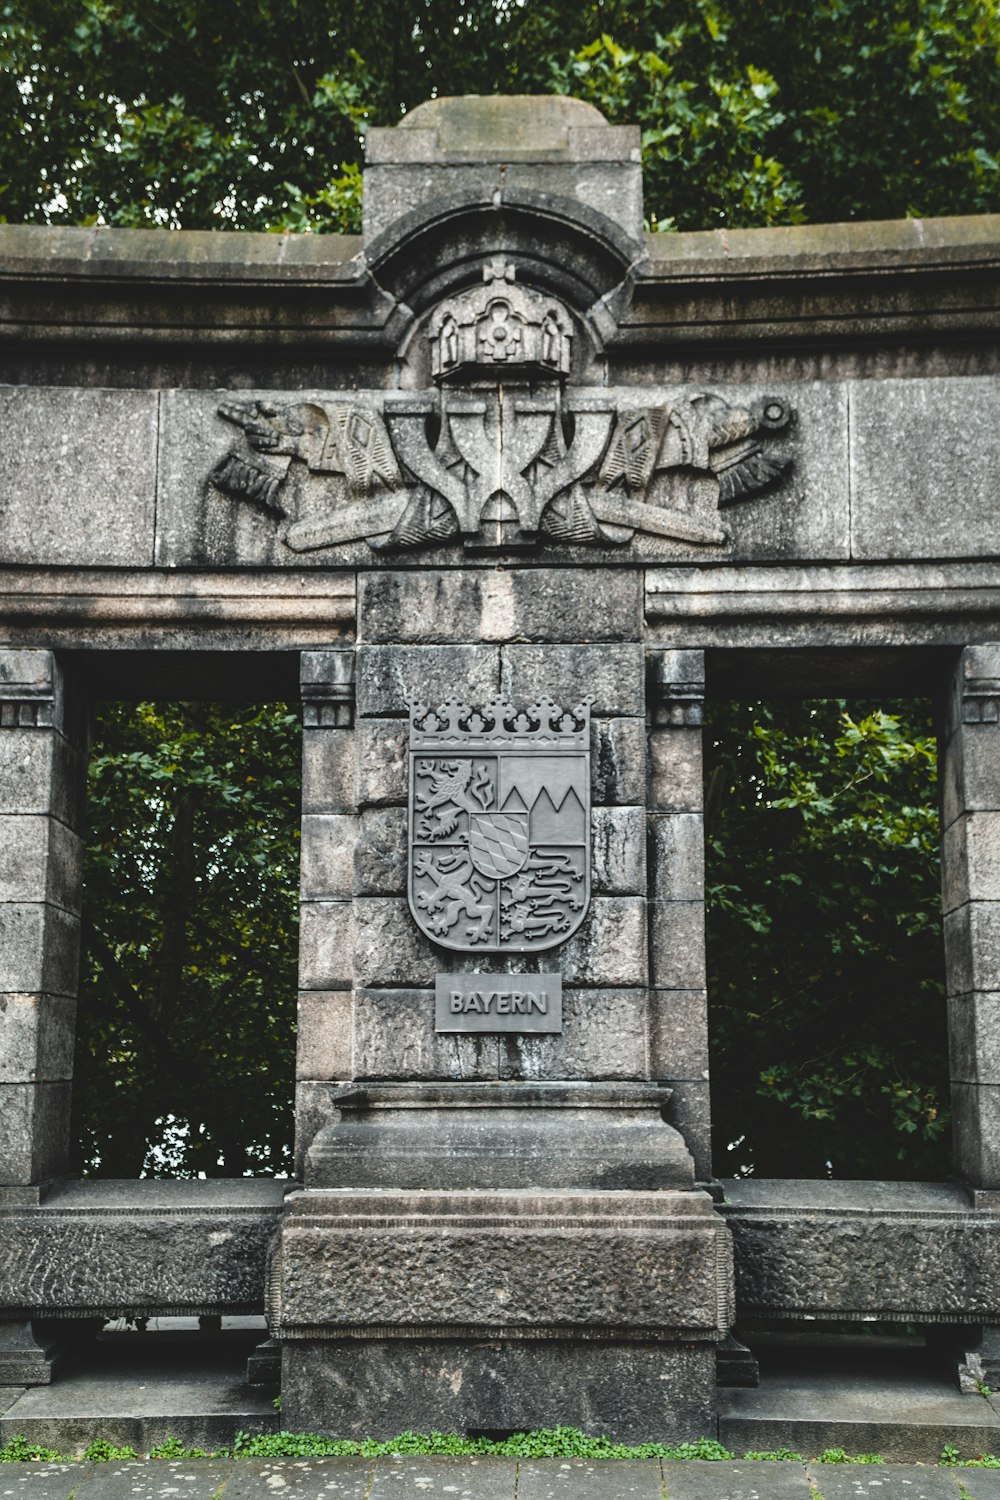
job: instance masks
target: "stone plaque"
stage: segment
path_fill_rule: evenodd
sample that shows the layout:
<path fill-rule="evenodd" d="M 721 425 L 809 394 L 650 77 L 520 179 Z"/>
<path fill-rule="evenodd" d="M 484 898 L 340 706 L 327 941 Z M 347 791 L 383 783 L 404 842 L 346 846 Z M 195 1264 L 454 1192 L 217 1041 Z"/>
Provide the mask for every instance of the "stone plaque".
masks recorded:
<path fill-rule="evenodd" d="M 420 929 L 437 944 L 465 952 L 522 953 L 550 948 L 566 940 L 580 925 L 590 899 L 590 699 L 567 712 L 545 697 L 521 712 L 499 697 L 478 710 L 451 698 L 435 711 L 415 702 L 410 704 L 409 907 Z"/>
<path fill-rule="evenodd" d="M 555 973 L 510 975 L 500 974 L 463 973 L 438 975 L 436 979 L 435 1031 L 442 1032 L 562 1033 L 562 1005 L 561 974 Z"/>

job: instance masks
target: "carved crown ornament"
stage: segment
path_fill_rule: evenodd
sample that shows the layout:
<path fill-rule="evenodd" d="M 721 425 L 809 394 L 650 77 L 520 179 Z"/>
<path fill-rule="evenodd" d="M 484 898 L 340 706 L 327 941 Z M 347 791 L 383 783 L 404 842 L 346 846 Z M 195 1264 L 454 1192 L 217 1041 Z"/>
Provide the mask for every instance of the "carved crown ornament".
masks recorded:
<path fill-rule="evenodd" d="M 425 325 L 435 388 L 419 392 L 373 391 L 280 401 L 230 401 L 218 406 L 219 417 L 241 429 L 241 437 L 208 475 L 208 486 L 234 501 L 254 506 L 273 517 L 286 547 L 296 554 L 364 540 L 380 553 L 459 543 L 474 547 L 537 547 L 545 542 L 620 547 L 641 533 L 714 549 L 729 541 L 724 511 L 779 483 L 792 459 L 775 441 L 792 420 L 791 404 L 777 395 L 739 405 L 707 390 L 680 390 L 655 403 L 642 402 L 641 391 L 568 385 L 574 322 L 559 300 L 517 283 L 514 266 L 495 256 L 484 270 L 482 283 L 440 302 Z"/>

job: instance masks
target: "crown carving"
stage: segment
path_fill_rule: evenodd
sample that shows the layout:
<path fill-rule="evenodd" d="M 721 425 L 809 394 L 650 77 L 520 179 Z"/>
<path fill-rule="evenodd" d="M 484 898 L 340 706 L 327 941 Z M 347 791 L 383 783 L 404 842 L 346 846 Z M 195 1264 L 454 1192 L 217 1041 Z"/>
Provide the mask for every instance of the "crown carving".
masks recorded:
<path fill-rule="evenodd" d="M 494 698 L 486 705 L 475 707 L 451 696 L 435 709 L 409 699 L 410 727 L 410 748 L 414 750 L 436 750 L 517 748 L 548 749 L 589 749 L 591 697 L 587 697 L 571 709 L 564 709 L 545 695 L 527 708 L 519 709 L 501 697 Z"/>
<path fill-rule="evenodd" d="M 502 256 L 496 256 L 484 267 L 482 284 L 445 300 L 433 313 L 428 329 L 434 378 L 442 382 L 456 376 L 497 379 L 514 375 L 562 377 L 569 373 L 573 325 L 563 305 L 555 299 L 517 284 L 515 267 Z"/>

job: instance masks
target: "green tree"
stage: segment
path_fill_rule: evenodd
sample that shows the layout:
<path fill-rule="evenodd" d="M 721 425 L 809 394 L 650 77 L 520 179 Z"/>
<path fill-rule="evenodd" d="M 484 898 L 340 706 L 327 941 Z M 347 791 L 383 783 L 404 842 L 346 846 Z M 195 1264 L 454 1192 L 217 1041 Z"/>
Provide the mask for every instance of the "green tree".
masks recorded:
<path fill-rule="evenodd" d="M 209 228 L 357 229 L 359 221 L 359 166 L 366 127 L 396 123 L 404 111 L 435 94 L 556 91 L 591 99 L 613 120 L 642 126 L 648 210 L 654 225 L 687 229 L 997 210 L 1000 137 L 1000 17 L 995 0 L 823 0 L 811 7 L 746 0 L 531 0 L 373 0 L 364 7 L 332 0 L 156 0 L 142 6 L 117 0 L 0 0 L 0 210 L 9 220 Z"/>
<path fill-rule="evenodd" d="M 107 1176 L 273 1173 L 289 1170 L 295 1035 L 300 730 L 298 714 L 282 706 L 156 705 L 104 705 L 99 712 L 89 776 L 83 955 L 74 1093 L 83 1168 Z"/>
<path fill-rule="evenodd" d="M 948 1174 L 949 1112 L 935 784 L 937 751 L 929 716 L 904 703 L 881 708 L 820 699 L 802 704 L 715 704 L 706 735 L 708 934 L 715 1169 L 722 1175 L 942 1178 Z"/>

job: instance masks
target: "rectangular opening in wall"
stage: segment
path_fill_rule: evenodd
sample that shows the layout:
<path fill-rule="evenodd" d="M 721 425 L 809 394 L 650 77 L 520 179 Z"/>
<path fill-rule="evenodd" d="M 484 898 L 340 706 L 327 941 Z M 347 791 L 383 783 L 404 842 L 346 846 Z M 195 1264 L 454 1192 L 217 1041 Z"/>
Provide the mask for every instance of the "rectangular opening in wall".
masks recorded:
<path fill-rule="evenodd" d="M 951 1172 L 948 1060 L 938 838 L 937 750 L 931 704 L 928 700 L 868 701 L 818 699 L 768 702 L 720 701 L 709 704 L 705 736 L 708 965 L 714 1164 L 718 1176 L 942 1180 Z"/>
<path fill-rule="evenodd" d="M 80 1169 L 85 1175 L 116 1178 L 284 1175 L 291 1165 L 296 998 L 301 734 L 298 706 L 283 703 L 119 702 L 98 704 L 89 762 L 81 979 L 74 1079 L 74 1123 Z"/>

